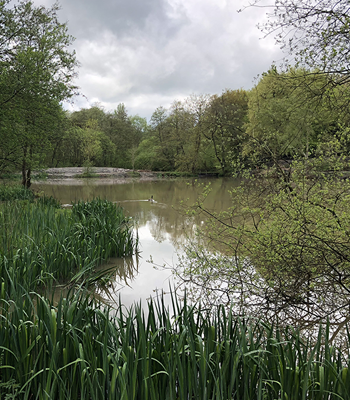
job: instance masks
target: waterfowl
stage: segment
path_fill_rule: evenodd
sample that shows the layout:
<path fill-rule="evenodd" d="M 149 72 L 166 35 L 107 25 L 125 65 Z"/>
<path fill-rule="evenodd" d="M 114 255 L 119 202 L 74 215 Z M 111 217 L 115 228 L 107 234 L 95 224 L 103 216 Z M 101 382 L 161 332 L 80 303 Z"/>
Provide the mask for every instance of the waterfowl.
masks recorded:
<path fill-rule="evenodd" d="M 154 198 L 153 200 L 153 196 L 152 194 L 151 198 L 148 199 L 148 201 L 153 202 L 155 202 Z"/>

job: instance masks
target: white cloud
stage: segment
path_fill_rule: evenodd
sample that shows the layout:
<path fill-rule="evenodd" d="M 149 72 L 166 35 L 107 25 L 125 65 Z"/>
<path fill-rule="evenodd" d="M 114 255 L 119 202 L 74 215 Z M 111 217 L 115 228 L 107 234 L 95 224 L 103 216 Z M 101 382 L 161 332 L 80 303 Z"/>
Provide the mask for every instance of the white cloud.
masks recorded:
<path fill-rule="evenodd" d="M 255 76 L 267 70 L 273 62 L 281 58 L 281 54 L 274 44 L 273 38 L 261 39 L 262 35 L 255 25 L 266 20 L 265 9 L 250 7 L 240 14 L 236 11 L 244 5 L 244 1 L 214 0 L 62 0 L 61 21 L 68 21 L 68 29 L 76 38 L 74 47 L 81 65 L 77 82 L 86 98 L 76 99 L 75 108 L 86 107 L 96 102 L 102 103 L 109 111 L 123 101 L 130 113 L 149 118 L 157 106 L 169 106 L 175 99 L 182 99 L 192 94 L 219 93 L 226 88 L 235 89 L 252 87 Z M 55 0 L 33 0 L 37 4 L 51 5 Z"/>

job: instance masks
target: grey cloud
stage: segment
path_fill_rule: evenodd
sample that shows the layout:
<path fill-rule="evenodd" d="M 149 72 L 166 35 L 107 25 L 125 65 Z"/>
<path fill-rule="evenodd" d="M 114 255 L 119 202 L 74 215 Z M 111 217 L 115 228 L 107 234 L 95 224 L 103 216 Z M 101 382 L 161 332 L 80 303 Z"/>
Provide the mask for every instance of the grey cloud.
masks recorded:
<path fill-rule="evenodd" d="M 175 20 L 167 15 L 172 11 L 166 1 L 160 0 L 64 0 L 60 1 L 61 9 L 60 13 L 62 20 L 68 22 L 69 29 L 72 34 L 77 40 L 86 39 L 93 40 L 98 38 L 102 32 L 109 31 L 121 38 L 127 37 L 131 34 L 141 34 L 146 31 L 148 35 L 154 33 L 155 38 L 159 38 L 171 36 L 185 22 L 178 18 Z"/>
<path fill-rule="evenodd" d="M 61 21 L 68 21 L 69 32 L 76 37 L 75 47 L 81 66 L 77 83 L 88 100 L 81 98 L 76 100 L 75 107 L 86 107 L 97 101 L 109 109 L 116 108 L 117 104 L 123 102 L 129 111 L 149 118 L 155 108 L 161 105 L 167 107 L 176 99 L 183 99 L 193 93 L 200 94 L 210 94 L 219 93 L 226 88 L 235 89 L 252 87 L 255 76 L 267 70 L 273 62 L 281 58 L 280 50 L 274 46 L 273 38 L 259 39 L 261 35 L 255 24 L 264 20 L 265 12 L 260 9 L 251 8 L 238 15 L 236 11 L 245 0 L 135 0 L 61 0 Z M 55 0 L 34 0 L 37 4 L 42 3 L 47 7 Z"/>

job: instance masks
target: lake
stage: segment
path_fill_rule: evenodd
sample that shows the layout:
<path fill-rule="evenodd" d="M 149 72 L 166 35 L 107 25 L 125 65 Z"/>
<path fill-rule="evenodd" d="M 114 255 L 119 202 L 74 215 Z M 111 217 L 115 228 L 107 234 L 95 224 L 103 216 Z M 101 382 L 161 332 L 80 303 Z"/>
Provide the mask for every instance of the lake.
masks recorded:
<path fill-rule="evenodd" d="M 120 296 L 123 304 L 127 306 L 139 301 L 145 302 L 148 298 L 153 297 L 162 292 L 169 292 L 169 287 L 174 285 L 171 268 L 176 265 L 179 254 L 183 253 L 184 247 L 189 240 L 193 239 L 197 226 L 203 223 L 203 219 L 199 218 L 194 219 L 187 216 L 182 210 L 182 203 L 193 204 L 201 190 L 201 185 L 211 184 L 211 192 L 205 202 L 206 209 L 217 211 L 225 210 L 231 206 L 228 190 L 237 185 L 237 181 L 229 178 L 198 179 L 190 179 L 131 180 L 121 183 L 112 179 L 80 179 L 54 180 L 33 183 L 32 188 L 36 191 L 40 191 L 59 200 L 64 206 L 80 200 L 88 201 L 98 197 L 120 204 L 125 210 L 127 215 L 135 219 L 135 231 L 139 238 L 139 257 L 135 256 L 131 259 L 113 259 L 109 261 L 108 266 L 116 265 L 115 276 L 108 291 L 98 293 L 106 301 L 118 301 Z M 154 202 L 148 201 L 153 196 Z"/>

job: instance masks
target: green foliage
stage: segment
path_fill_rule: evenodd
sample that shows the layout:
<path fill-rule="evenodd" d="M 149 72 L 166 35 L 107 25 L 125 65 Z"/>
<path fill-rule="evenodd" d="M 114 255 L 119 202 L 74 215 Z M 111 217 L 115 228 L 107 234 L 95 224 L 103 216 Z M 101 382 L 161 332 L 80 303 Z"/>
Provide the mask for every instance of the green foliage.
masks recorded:
<path fill-rule="evenodd" d="M 290 182 L 275 185 L 274 192 L 266 196 L 266 201 L 260 211 L 259 220 L 256 230 L 252 235 L 252 250 L 246 253 L 250 261 L 269 284 L 272 303 L 276 298 L 276 304 L 280 301 L 279 297 L 283 292 L 283 303 L 299 305 L 305 312 L 319 308 L 316 312 L 319 318 L 333 312 L 335 308 L 341 308 L 338 317 L 342 320 L 347 319 L 347 313 L 343 309 L 348 306 L 349 277 L 350 265 L 348 257 L 350 246 L 348 227 L 350 222 L 350 181 L 334 174 L 330 176 L 317 174 L 317 166 L 301 165 L 294 164 Z"/>
<path fill-rule="evenodd" d="M 349 47 L 349 27 L 350 23 L 349 10 L 349 5 L 347 0 L 334 1 L 330 0 L 312 1 L 301 0 L 296 3 L 292 0 L 275 1 L 275 6 L 272 13 L 268 14 L 270 18 L 268 22 L 263 27 L 265 32 L 274 34 L 277 41 L 282 47 L 286 47 L 292 55 L 294 55 L 297 63 L 301 65 L 306 65 L 311 68 L 317 67 L 323 72 L 328 74 L 333 81 L 330 84 L 348 85 L 349 61 L 349 55 L 347 50 Z M 328 85 L 324 88 L 328 90 Z"/>
<path fill-rule="evenodd" d="M 159 107 L 153 114 L 151 119 L 152 139 L 148 139 L 143 145 L 153 145 L 152 156 L 161 161 L 164 166 L 163 170 L 175 170 L 194 174 L 200 172 L 215 172 L 219 170 L 223 176 L 233 171 L 240 157 L 241 147 L 243 140 L 243 126 L 246 121 L 247 103 L 247 96 L 245 91 L 232 91 L 226 90 L 220 97 L 204 95 L 198 96 L 192 95 L 183 102 L 175 101 L 169 110 Z M 137 161 L 145 161 L 138 156 Z"/>
<path fill-rule="evenodd" d="M 244 126 L 247 122 L 248 100 L 247 92 L 240 90 L 233 91 L 231 90 L 226 90 L 219 96 L 213 96 L 211 100 L 209 109 L 206 116 L 206 127 L 204 135 L 210 142 L 222 175 L 226 175 L 236 169 L 239 164 L 242 157 L 242 147 L 245 140 L 245 128 Z"/>
<path fill-rule="evenodd" d="M 147 124 L 145 120 L 137 116 L 129 117 L 124 105 L 120 104 L 115 112 L 106 112 L 101 108 L 97 106 L 75 112 L 70 115 L 68 119 L 71 126 L 67 131 L 63 141 L 60 145 L 61 152 L 60 155 L 63 165 L 70 164 L 68 165 L 80 166 L 86 164 L 98 166 L 117 167 L 130 168 L 135 166 L 135 159 L 138 146 L 147 130 Z"/>
<path fill-rule="evenodd" d="M 328 142 L 337 130 L 338 121 L 345 115 L 335 106 L 342 96 L 336 88 L 328 92 L 327 97 L 322 97 L 322 89 L 327 83 L 327 77 L 311 73 L 305 70 L 290 70 L 285 73 L 280 73 L 273 67 L 262 78 L 249 94 L 249 109 L 248 113 L 249 121 L 246 127 L 247 133 L 247 140 L 243 148 L 243 155 L 250 159 L 250 164 L 257 165 L 262 163 L 277 164 L 280 159 L 289 159 L 314 156 L 317 152 L 319 144 Z M 347 123 L 347 118 L 342 122 Z"/>
<path fill-rule="evenodd" d="M 137 151 L 135 161 L 135 168 L 140 169 L 146 169 L 156 171 L 161 171 L 171 169 L 171 167 L 165 157 L 160 155 L 160 151 L 161 151 L 156 138 L 154 137 L 150 137 L 143 140 L 140 144 Z"/>
<path fill-rule="evenodd" d="M 329 318 L 334 325 L 340 327 L 349 321 L 348 313 L 350 284 L 349 278 L 350 264 L 349 258 L 350 246 L 349 232 L 350 216 L 350 179 L 341 171 L 344 160 L 335 157 L 327 159 L 316 159 L 293 163 L 290 169 L 277 168 L 270 171 L 270 176 L 259 175 L 245 179 L 240 187 L 232 189 L 232 209 L 214 215 L 203 206 L 203 200 L 199 199 L 193 211 L 207 214 L 206 226 L 200 229 L 199 236 L 205 235 L 209 237 L 211 245 L 210 251 L 204 251 L 197 247 L 193 249 L 178 268 L 178 276 L 198 288 L 202 300 L 206 295 L 208 304 L 216 301 L 233 302 L 236 311 L 288 324 L 307 326 Z M 333 168 L 324 172 L 319 172 L 326 161 Z"/>
<path fill-rule="evenodd" d="M 159 178 L 160 176 L 163 177 L 175 178 L 180 177 L 189 177 L 194 176 L 193 174 L 189 172 L 173 171 L 165 171 L 160 174 L 158 174 Z"/>
<path fill-rule="evenodd" d="M 97 121 L 93 120 L 89 120 L 86 125 L 83 135 L 83 139 L 81 142 L 82 152 L 84 159 L 84 163 L 88 165 L 88 166 L 92 166 L 95 159 L 101 158 L 102 154 L 101 139 L 102 133 L 98 131 L 98 126 Z"/>
<path fill-rule="evenodd" d="M 51 196 L 49 197 L 45 195 L 44 196 L 40 196 L 40 197 L 36 199 L 36 203 L 39 204 L 44 207 L 46 206 L 51 207 L 58 209 L 62 208 L 61 207 L 61 205 L 59 201 L 55 198 Z"/>
<path fill-rule="evenodd" d="M 72 42 L 72 37 L 68 35 L 66 25 L 59 23 L 57 18 L 58 6 L 56 5 L 49 9 L 42 7 L 35 7 L 31 1 L 22 1 L 10 7 L 11 2 L 2 2 L 0 6 L 0 16 L 2 20 L 2 25 L 0 31 L 0 42 L 2 47 L 0 53 L 0 133 L 2 139 L 0 145 L 0 172 L 21 168 L 23 184 L 29 188 L 31 177 L 31 170 L 40 165 L 49 146 L 51 134 L 56 131 L 58 122 L 62 117 L 61 102 L 72 96 L 75 90 L 72 80 L 77 63 L 74 52 L 68 50 Z"/>
<path fill-rule="evenodd" d="M 164 169 L 174 170 L 175 166 L 175 160 L 176 148 L 174 148 L 173 142 L 171 125 L 169 119 L 167 110 L 163 107 L 158 107 L 152 115 L 150 123 L 153 131 L 153 140 L 156 144 L 155 149 L 155 155 L 158 160 L 164 165 L 168 167 Z"/>
<path fill-rule="evenodd" d="M 2 317 L 0 321 L 0 372 L 0 398 L 11 395 L 19 399 L 40 398 L 65 399 L 168 399 L 274 399 L 279 398 L 302 399 L 322 399 L 330 397 L 349 399 L 350 376 L 348 372 L 348 355 L 346 350 L 340 351 L 331 345 L 327 326 L 320 328 L 313 341 L 303 339 L 298 332 L 290 329 L 280 330 L 268 325 L 237 317 L 223 307 L 215 308 L 211 314 L 199 307 L 189 306 L 185 297 L 183 305 L 172 296 L 173 316 L 164 304 L 164 299 L 149 302 L 144 311 L 139 304 L 128 311 L 119 303 L 114 310 L 81 293 L 71 294 L 54 305 L 36 293 L 29 294 L 20 289 L 10 301 L 3 291 L 0 303 Z"/>
<path fill-rule="evenodd" d="M 95 267 L 112 256 L 120 257 L 133 255 L 137 248 L 137 239 L 134 238 L 131 227 L 131 221 L 125 217 L 122 209 L 109 202 L 96 199 L 88 203 L 80 202 L 74 204 L 72 210 L 61 210 L 54 199 L 40 199 L 36 203 L 23 202 L 7 202 L 0 205 L 0 224 L 2 228 L 0 234 L 0 275 L 5 283 L 6 290 L 10 290 L 10 282 L 13 281 L 26 287 L 34 289 L 42 285 L 52 285 L 53 281 L 61 279 L 70 280 L 76 273 L 89 267 L 88 274 Z"/>
<path fill-rule="evenodd" d="M 0 201 L 24 200 L 28 200 L 33 201 L 34 199 L 34 193 L 31 191 L 21 186 L 15 185 L 0 185 Z"/>

